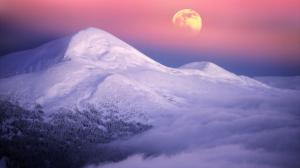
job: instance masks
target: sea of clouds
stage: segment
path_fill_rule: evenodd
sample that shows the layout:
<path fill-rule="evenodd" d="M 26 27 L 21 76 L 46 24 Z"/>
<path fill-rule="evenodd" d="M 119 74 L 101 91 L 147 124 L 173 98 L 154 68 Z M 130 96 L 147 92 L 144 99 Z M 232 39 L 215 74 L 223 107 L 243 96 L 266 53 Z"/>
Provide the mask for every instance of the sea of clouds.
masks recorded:
<path fill-rule="evenodd" d="M 225 101 L 220 104 L 211 103 L 206 106 L 198 107 L 195 106 L 185 110 L 173 112 L 150 130 L 144 133 L 125 140 L 119 140 L 107 145 L 121 152 L 126 153 L 128 157 L 123 160 L 115 162 L 96 164 L 85 166 L 89 168 L 197 168 L 293 168 L 300 167 L 300 92 L 296 90 L 284 90 L 270 89 L 268 94 L 263 94 L 243 95 L 239 98 L 232 100 L 223 95 L 219 95 Z"/>

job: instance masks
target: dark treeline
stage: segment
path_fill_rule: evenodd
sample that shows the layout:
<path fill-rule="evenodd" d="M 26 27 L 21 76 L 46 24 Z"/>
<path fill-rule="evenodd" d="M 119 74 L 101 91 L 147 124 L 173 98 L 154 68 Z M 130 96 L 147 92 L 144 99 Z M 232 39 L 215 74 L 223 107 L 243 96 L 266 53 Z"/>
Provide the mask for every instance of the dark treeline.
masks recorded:
<path fill-rule="evenodd" d="M 116 161 L 125 158 L 128 154 L 122 153 L 115 149 L 99 148 L 97 144 L 104 144 L 112 141 L 118 138 L 125 138 L 142 132 L 152 127 L 136 122 L 127 122 L 123 120 L 115 115 L 103 115 L 106 114 L 114 114 L 118 113 L 117 109 L 112 106 L 107 106 L 101 110 L 97 110 L 92 107 L 87 110 L 82 111 L 76 110 L 68 110 L 62 109 L 48 117 L 46 122 L 44 113 L 41 106 L 37 105 L 35 109 L 30 111 L 22 108 L 15 104 L 1 100 L 0 105 L 0 158 L 6 157 L 8 167 L 17 168 L 65 168 L 70 167 L 74 168 L 82 166 L 89 163 L 97 163 L 105 161 Z"/>

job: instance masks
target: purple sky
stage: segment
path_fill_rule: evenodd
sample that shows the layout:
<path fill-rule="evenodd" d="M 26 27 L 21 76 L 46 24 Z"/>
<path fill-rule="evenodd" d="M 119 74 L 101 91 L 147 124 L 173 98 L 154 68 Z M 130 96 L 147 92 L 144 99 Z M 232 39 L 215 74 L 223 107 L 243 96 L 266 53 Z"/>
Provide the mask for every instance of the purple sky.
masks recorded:
<path fill-rule="evenodd" d="M 101 0 L 79 0 L 75 2 L 68 0 L 63 1 L 57 0 L 29 0 L 25 1 L 17 0 L 1 0 L 0 5 L 0 56 L 12 52 L 35 47 L 47 41 L 73 33 L 81 29 L 92 26 L 106 30 L 132 45 L 147 55 L 164 64 L 175 67 L 191 61 L 212 61 L 238 74 L 255 75 L 300 75 L 300 2 L 296 0 L 277 1 L 271 0 L 259 0 L 245 1 L 231 0 L 175 1 L 167 0 L 162 2 L 157 0 L 151 1 L 126 0 L 121 2 L 114 0 L 109 1 Z M 203 29 L 196 37 L 187 36 L 172 24 L 171 20 L 173 15 L 179 10 L 184 8 L 192 8 L 202 16 L 203 22 Z"/>

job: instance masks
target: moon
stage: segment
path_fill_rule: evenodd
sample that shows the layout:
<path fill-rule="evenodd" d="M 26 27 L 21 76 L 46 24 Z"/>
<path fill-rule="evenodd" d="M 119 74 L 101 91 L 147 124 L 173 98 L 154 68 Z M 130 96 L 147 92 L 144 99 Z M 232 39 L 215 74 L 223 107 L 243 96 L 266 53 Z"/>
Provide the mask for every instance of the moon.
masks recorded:
<path fill-rule="evenodd" d="M 184 9 L 180 10 L 173 16 L 172 21 L 174 25 L 180 28 L 186 29 L 190 30 L 194 32 L 200 32 L 200 31 L 202 28 L 202 19 L 200 15 L 195 11 L 191 9 Z"/>

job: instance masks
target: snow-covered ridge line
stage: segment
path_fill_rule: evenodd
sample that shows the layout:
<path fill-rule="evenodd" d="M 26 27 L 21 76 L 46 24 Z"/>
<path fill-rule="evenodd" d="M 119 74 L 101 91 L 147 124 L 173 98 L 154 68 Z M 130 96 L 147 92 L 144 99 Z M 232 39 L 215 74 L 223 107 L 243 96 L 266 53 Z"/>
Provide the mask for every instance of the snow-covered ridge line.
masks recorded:
<path fill-rule="evenodd" d="M 64 38 L 58 39 L 42 45 L 34 49 L 27 50 L 6 55 L 0 58 L 0 78 L 8 77 L 26 73 L 29 73 L 44 70 L 62 61 L 64 57 L 65 51 L 71 38 L 70 37 L 66 37 Z"/>
<path fill-rule="evenodd" d="M 45 109 L 45 111 L 55 111 L 60 108 L 66 108 L 71 109 L 75 107 L 84 109 L 86 104 L 91 104 L 95 105 L 109 102 L 114 104 L 120 108 L 123 116 L 146 120 L 157 115 L 154 111 L 168 111 L 165 109 L 185 108 L 195 104 L 200 106 L 203 102 L 213 99 L 218 103 L 223 101 L 213 97 L 220 94 L 229 95 L 239 94 L 234 90 L 239 90 L 239 93 L 248 94 L 251 90 L 256 89 L 263 90 L 269 87 L 253 79 L 236 75 L 210 62 L 201 62 L 191 63 L 178 68 L 171 68 L 163 65 L 153 60 L 116 37 L 104 31 L 94 28 L 89 28 L 79 32 L 72 36 L 50 42 L 35 49 L 8 55 L 0 59 L 1 70 L 0 75 L 0 96 L 15 98 L 25 108 L 34 107 L 35 104 L 41 104 Z"/>
<path fill-rule="evenodd" d="M 9 54 L 0 59 L 0 78 L 8 77 L 26 73 L 41 71 L 51 67 L 63 61 L 75 61 L 82 64 L 99 65 L 99 66 L 103 65 L 103 62 L 114 62 L 114 67 L 122 67 L 124 68 L 137 65 L 157 67 L 164 67 L 164 66 L 147 57 L 129 45 L 110 34 L 102 30 L 94 28 L 87 28 L 76 33 L 72 36 L 52 41 L 37 48 L 20 52 Z"/>

